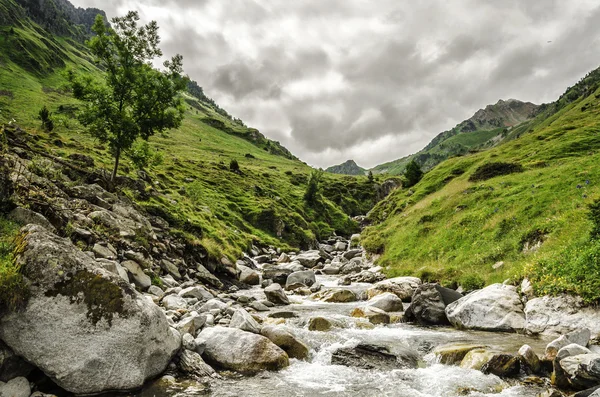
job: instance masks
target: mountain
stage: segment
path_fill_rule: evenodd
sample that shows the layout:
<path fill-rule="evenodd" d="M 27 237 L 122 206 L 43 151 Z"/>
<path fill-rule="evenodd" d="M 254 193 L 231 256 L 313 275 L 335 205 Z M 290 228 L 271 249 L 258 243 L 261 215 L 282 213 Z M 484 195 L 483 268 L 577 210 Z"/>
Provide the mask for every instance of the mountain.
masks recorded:
<path fill-rule="evenodd" d="M 440 133 L 422 150 L 412 155 L 377 166 L 372 169 L 373 173 L 386 173 L 394 175 L 402 174 L 407 164 L 414 159 L 424 171 L 428 171 L 447 158 L 462 155 L 479 148 L 493 146 L 502 141 L 513 127 L 533 118 L 537 113 L 539 106 L 529 102 L 523 102 L 513 99 L 505 100 L 500 100 L 495 104 L 487 106 L 483 109 L 478 110 L 472 117 L 460 123 L 450 130 Z"/>
<path fill-rule="evenodd" d="M 590 73 L 563 94 L 557 101 L 537 107 L 525 104 L 517 106 L 522 110 L 512 123 L 525 118 L 530 110 L 537 112 L 537 116 L 507 130 L 506 136 L 497 144 L 487 150 L 447 159 L 430 170 L 419 183 L 409 189 L 399 189 L 375 206 L 367 218 L 373 223 L 363 233 L 362 244 L 372 252 L 381 255 L 378 264 L 387 268 L 388 275 L 417 275 L 428 281 L 438 281 L 451 286 L 461 285 L 468 290 L 483 285 L 507 280 L 515 284 L 525 277 L 529 278 L 538 294 L 572 293 L 583 297 L 589 302 L 600 300 L 600 292 L 590 275 L 597 274 L 600 264 L 600 242 L 590 238 L 590 231 L 600 223 L 591 210 L 600 196 L 600 176 L 597 171 L 600 158 L 600 68 Z M 476 126 L 498 124 L 480 121 Z M 504 102 L 501 106 L 511 108 L 514 104 Z M 464 132 L 449 139 L 470 135 Z M 507 113 L 503 112 L 500 120 L 506 120 Z M 471 123 L 461 123 L 462 129 Z"/>
<path fill-rule="evenodd" d="M 349 217 L 366 213 L 378 200 L 377 186 L 363 179 L 327 174 L 322 179 L 322 197 L 313 205 L 308 205 L 303 198 L 312 168 L 301 162 L 284 147 L 229 114 L 205 94 L 198 83 L 191 81 L 182 98 L 187 106 L 183 125 L 166 136 L 154 136 L 149 140 L 150 150 L 161 154 L 162 161 L 140 172 L 129 158 L 124 158 L 118 174 L 127 186 L 121 186 L 119 194 L 126 196 L 144 216 L 158 217 L 167 222 L 172 233 L 206 250 L 214 262 L 226 258 L 234 260 L 256 243 L 289 248 L 307 248 L 333 233 L 348 235 L 358 231 L 358 224 Z M 64 0 L 0 0 L 0 123 L 20 146 L 8 148 L 12 154 L 18 152 L 35 164 L 29 167 L 42 175 L 52 175 L 46 168 L 37 166 L 48 160 L 70 163 L 72 158 L 86 156 L 89 176 L 69 183 L 75 184 L 95 180 L 102 185 L 101 175 L 112 164 L 112 157 L 107 148 L 85 132 L 76 116 L 82 104 L 72 97 L 65 75 L 67 69 L 96 78 L 102 76 L 87 48 L 74 32 L 85 35 L 85 22 L 95 11 L 77 9 Z M 41 129 L 38 115 L 43 106 L 49 108 L 55 128 L 50 133 Z M 57 217 L 56 229 L 65 235 L 78 222 Z M 60 205 L 57 198 L 47 197 L 47 207 L 37 209 L 50 217 L 54 207 Z M 230 166 L 234 160 L 239 164 L 239 171 Z M 102 234 L 109 242 L 113 236 Z M 57 15 L 56 23 L 48 22 Z M 30 205 L 26 197 L 22 205 Z"/>
<path fill-rule="evenodd" d="M 353 160 L 349 160 L 339 165 L 332 166 L 326 169 L 326 172 L 337 174 L 352 175 L 364 175 L 368 171 L 358 166 Z"/>

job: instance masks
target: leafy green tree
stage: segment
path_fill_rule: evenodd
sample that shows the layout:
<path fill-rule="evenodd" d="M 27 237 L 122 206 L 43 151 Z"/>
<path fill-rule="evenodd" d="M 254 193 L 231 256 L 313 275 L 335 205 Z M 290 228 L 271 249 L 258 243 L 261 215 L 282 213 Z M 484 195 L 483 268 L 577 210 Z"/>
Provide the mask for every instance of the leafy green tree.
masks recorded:
<path fill-rule="evenodd" d="M 374 178 L 373 174 L 371 170 L 369 170 L 368 175 L 368 182 L 372 183 L 374 182 Z"/>
<path fill-rule="evenodd" d="M 46 106 L 42 106 L 44 107 L 39 111 L 38 116 L 38 117 L 41 121 L 41 126 L 45 131 L 50 132 L 54 129 L 54 123 L 50 116 L 52 115 L 49 111 Z"/>
<path fill-rule="evenodd" d="M 405 180 L 405 187 L 411 187 L 420 181 L 423 176 L 423 173 L 419 165 L 413 160 L 410 161 L 406 167 L 405 174 L 404 172 Z"/>
<path fill-rule="evenodd" d="M 183 119 L 184 107 L 178 93 L 186 88 L 186 80 L 183 76 L 182 57 L 176 54 L 170 61 L 164 61 L 164 71 L 160 71 L 152 67 L 152 61 L 163 54 L 158 46 L 160 42 L 157 23 L 153 21 L 144 26 L 138 26 L 139 16 L 137 12 L 131 11 L 126 16 L 112 19 L 114 29 L 107 26 L 102 16 L 98 15 L 92 28 L 95 36 L 87 42 L 101 69 L 105 71 L 103 81 L 95 81 L 89 76 L 76 76 L 72 71 L 69 75 L 75 97 L 84 101 L 86 105 L 80 116 L 80 120 L 93 136 L 108 144 L 114 157 L 114 166 L 111 178 L 112 182 L 117 174 L 121 154 L 131 148 L 137 138 L 147 140 L 156 133 L 164 133 L 170 129 L 179 127 Z"/>
<path fill-rule="evenodd" d="M 309 177 L 306 190 L 304 196 L 304 200 L 310 204 L 314 204 L 317 200 L 318 194 L 320 190 L 320 183 L 322 179 L 323 173 L 324 173 L 322 169 L 313 169 Z"/>

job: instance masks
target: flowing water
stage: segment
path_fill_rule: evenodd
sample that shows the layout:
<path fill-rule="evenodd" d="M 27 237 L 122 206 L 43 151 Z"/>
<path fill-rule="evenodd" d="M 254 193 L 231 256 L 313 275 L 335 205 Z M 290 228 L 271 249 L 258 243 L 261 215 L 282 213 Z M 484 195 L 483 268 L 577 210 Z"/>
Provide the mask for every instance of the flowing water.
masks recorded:
<path fill-rule="evenodd" d="M 311 357 L 306 361 L 291 359 L 289 367 L 278 372 L 264 372 L 252 377 L 225 374 L 224 379 L 212 381 L 208 390 L 193 384 L 177 384 L 164 393 L 145 392 L 142 397 L 162 395 L 179 396 L 209 395 L 217 397 L 254 396 L 278 397 L 283 396 L 387 396 L 410 397 L 449 397 L 460 396 L 535 397 L 544 389 L 534 386 L 523 386 L 517 381 L 509 382 L 493 375 L 486 375 L 478 371 L 447 365 L 438 364 L 430 352 L 434 347 L 450 343 L 468 343 L 488 346 L 502 351 L 515 353 L 524 344 L 529 344 L 537 351 L 543 351 L 548 341 L 514 334 L 461 331 L 450 328 L 438 327 L 429 328 L 400 323 L 372 327 L 363 319 L 349 317 L 353 308 L 365 306 L 366 302 L 338 303 L 325 303 L 294 295 L 290 306 L 273 308 L 272 312 L 284 311 L 295 313 L 298 317 L 286 320 L 284 327 L 303 340 L 311 347 Z M 418 369 L 370 370 L 330 364 L 332 353 L 339 348 L 355 346 L 360 343 L 368 343 L 386 346 L 391 352 L 409 349 L 416 351 L 423 360 Z M 309 331 L 306 326 L 309 317 L 322 316 L 342 324 L 344 328 L 333 328 L 328 332 Z M 318 280 L 325 287 L 337 287 L 336 278 L 328 276 L 318 276 Z M 262 290 L 257 287 L 242 293 L 264 300 Z M 346 288 L 359 290 L 371 285 L 354 284 Z"/>

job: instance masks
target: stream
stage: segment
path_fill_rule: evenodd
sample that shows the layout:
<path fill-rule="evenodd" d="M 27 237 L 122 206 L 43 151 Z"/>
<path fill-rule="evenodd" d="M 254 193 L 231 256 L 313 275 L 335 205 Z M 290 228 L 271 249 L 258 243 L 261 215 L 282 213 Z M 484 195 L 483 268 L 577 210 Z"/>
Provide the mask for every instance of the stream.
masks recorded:
<path fill-rule="evenodd" d="M 280 324 L 311 347 L 309 360 L 290 359 L 290 366 L 278 372 L 262 372 L 254 376 L 247 377 L 228 372 L 222 373 L 223 379 L 212 380 L 208 387 L 186 383 L 175 383 L 160 392 L 151 388 L 140 394 L 140 397 L 159 396 L 195 396 L 208 395 L 217 397 L 254 396 L 387 396 L 412 397 L 495 396 L 512 397 L 535 397 L 545 389 L 537 386 L 526 386 L 517 380 L 505 380 L 493 375 L 486 375 L 479 371 L 448 365 L 438 364 L 434 355 L 430 353 L 435 347 L 451 343 L 464 343 L 485 345 L 502 351 L 515 353 L 524 344 L 528 344 L 537 351 L 543 351 L 549 340 L 514 334 L 461 331 L 448 327 L 423 327 L 402 323 L 372 326 L 363 318 L 350 317 L 350 313 L 354 308 L 365 306 L 367 302 L 335 303 L 326 303 L 297 295 L 289 295 L 292 305 L 274 307 L 268 312 L 259 313 L 266 323 Z M 417 352 L 420 358 L 419 369 L 364 369 L 331 364 L 332 352 L 344 347 L 353 347 L 360 343 L 368 343 L 389 348 L 390 352 L 409 349 Z M 309 317 L 322 316 L 344 325 L 325 332 L 308 330 L 307 324 Z M 356 283 L 343 287 L 337 285 L 337 276 L 317 275 L 317 282 L 328 288 L 347 288 L 358 291 L 373 285 L 364 283 Z M 237 293 L 264 300 L 262 289 L 258 286 Z M 296 316 L 285 320 L 268 317 L 281 312 Z"/>

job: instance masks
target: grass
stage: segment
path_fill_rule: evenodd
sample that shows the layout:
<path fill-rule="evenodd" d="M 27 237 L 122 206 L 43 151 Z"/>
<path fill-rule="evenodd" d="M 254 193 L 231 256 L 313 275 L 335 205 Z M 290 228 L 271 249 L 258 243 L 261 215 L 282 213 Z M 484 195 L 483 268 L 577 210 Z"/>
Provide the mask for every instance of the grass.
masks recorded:
<path fill-rule="evenodd" d="M 18 225 L 0 217 L 0 313 L 5 311 L 18 309 L 26 300 L 28 291 L 19 268 L 15 263 L 13 255 L 15 239 L 18 232 Z"/>
<path fill-rule="evenodd" d="M 449 284 L 465 282 L 465 277 L 476 275 L 488 284 L 509 279 L 516 283 L 524 277 L 532 278 L 540 293 L 570 292 L 580 294 L 589 302 L 600 299 L 600 291 L 597 287 L 599 245 L 588 240 L 592 225 L 588 218 L 588 207 L 600 194 L 600 177 L 597 172 L 600 156 L 600 89 L 567 104 L 549 116 L 545 113 L 528 126 L 530 131 L 502 145 L 484 152 L 447 160 L 428 173 L 411 191 L 399 190 L 375 207 L 369 217 L 376 223 L 363 233 L 363 243 L 370 251 L 382 253 L 378 263 L 386 267 L 388 275 L 422 275 Z M 500 175 L 491 172 L 489 179 L 472 182 L 474 173 L 496 163 L 522 164 L 522 172 Z M 504 263 L 496 269 L 492 266 L 499 262 Z"/>

